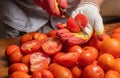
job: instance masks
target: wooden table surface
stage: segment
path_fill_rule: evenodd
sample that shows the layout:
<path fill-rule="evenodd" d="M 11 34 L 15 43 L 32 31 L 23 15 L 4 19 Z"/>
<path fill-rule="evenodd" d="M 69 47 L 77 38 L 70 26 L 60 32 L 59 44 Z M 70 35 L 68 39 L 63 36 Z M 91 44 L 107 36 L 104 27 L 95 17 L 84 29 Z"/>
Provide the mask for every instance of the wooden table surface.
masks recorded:
<path fill-rule="evenodd" d="M 18 44 L 19 42 L 19 38 L 10 38 L 6 39 L 0 39 L 0 78 L 8 78 L 8 67 L 9 67 L 7 59 L 4 54 L 5 53 L 5 49 L 8 48 L 6 47 L 12 44 Z M 112 30 L 117 27 L 120 27 L 120 23 L 116 23 L 112 24 L 107 24 L 105 25 L 105 29 L 107 33 L 111 34 Z"/>

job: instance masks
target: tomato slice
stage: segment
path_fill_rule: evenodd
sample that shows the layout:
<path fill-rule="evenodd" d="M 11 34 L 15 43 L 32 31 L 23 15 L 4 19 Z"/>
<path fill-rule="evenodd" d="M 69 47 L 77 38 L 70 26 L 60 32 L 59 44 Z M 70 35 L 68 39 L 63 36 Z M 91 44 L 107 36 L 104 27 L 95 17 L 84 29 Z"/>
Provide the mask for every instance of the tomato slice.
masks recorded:
<path fill-rule="evenodd" d="M 39 51 L 41 47 L 41 42 L 38 40 L 31 40 L 33 41 L 29 41 L 25 43 L 22 45 L 21 46 L 21 50 L 22 54 L 29 54 Z"/>
<path fill-rule="evenodd" d="M 33 72 L 40 70 L 47 69 L 49 64 L 50 64 L 51 59 L 50 58 L 49 56 L 44 53 L 40 52 L 36 52 L 36 53 L 31 54 L 30 59 L 30 71 Z"/>
<path fill-rule="evenodd" d="M 42 47 L 43 51 L 49 55 L 54 55 L 59 52 L 61 51 L 62 47 L 62 42 L 57 38 L 50 37 L 46 39 L 45 39 L 42 44 Z"/>

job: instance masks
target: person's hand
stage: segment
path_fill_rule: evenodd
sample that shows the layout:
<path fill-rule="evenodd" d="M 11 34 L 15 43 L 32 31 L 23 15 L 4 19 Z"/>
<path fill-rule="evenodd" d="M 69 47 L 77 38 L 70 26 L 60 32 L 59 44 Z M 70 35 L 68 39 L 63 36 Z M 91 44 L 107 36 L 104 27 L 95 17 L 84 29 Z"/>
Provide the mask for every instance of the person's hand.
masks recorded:
<path fill-rule="evenodd" d="M 36 5 L 41 7 L 45 10 L 51 15 L 53 15 L 60 16 L 61 14 L 60 9 L 59 11 L 59 7 L 63 8 L 67 8 L 67 1 L 65 0 L 34 0 L 34 1 Z"/>
<path fill-rule="evenodd" d="M 81 3 L 72 13 L 72 17 L 74 18 L 77 14 L 82 14 L 86 16 L 88 20 L 88 23 L 86 27 L 81 31 L 77 33 L 75 33 L 71 32 L 65 33 L 60 34 L 61 31 L 62 33 L 63 29 L 58 30 L 57 34 L 61 39 L 61 40 L 65 41 L 69 44 L 82 44 L 87 42 L 91 37 L 94 31 L 95 32 L 96 32 L 97 35 L 100 40 L 104 39 L 101 37 L 105 37 L 103 36 L 104 34 L 104 28 L 102 19 L 100 14 L 99 13 L 99 8 L 96 4 L 89 2 L 83 2 L 85 3 Z M 72 36 L 71 38 L 70 33 L 72 34 Z"/>

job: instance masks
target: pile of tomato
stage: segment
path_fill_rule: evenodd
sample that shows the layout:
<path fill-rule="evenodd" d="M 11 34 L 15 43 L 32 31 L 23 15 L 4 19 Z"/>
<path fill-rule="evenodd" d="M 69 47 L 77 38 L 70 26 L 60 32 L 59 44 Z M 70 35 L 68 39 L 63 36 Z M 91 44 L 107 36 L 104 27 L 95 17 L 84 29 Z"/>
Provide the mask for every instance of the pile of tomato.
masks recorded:
<path fill-rule="evenodd" d="M 120 78 L 120 28 L 117 28 L 112 31 L 112 34 L 107 34 L 105 35 L 105 39 L 101 41 L 98 38 L 95 33 L 93 35 L 89 41 L 85 44 L 81 45 L 77 45 L 69 46 L 65 43 L 63 43 L 56 35 L 56 31 L 58 30 L 53 30 L 49 32 L 46 34 L 38 32 L 33 32 L 27 33 L 20 37 L 19 43 L 21 44 L 17 45 L 10 45 L 6 48 L 5 53 L 6 57 L 8 58 L 8 62 L 10 63 L 9 69 L 8 70 L 9 78 Z"/>

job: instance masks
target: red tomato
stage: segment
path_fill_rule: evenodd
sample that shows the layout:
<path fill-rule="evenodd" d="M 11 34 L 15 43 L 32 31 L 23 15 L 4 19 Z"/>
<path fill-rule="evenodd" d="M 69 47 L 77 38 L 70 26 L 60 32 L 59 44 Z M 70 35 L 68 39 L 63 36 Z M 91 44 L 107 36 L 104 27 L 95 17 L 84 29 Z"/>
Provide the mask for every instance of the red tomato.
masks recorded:
<path fill-rule="evenodd" d="M 101 48 L 102 41 L 98 39 L 97 35 L 95 34 L 97 33 L 94 33 L 88 43 L 89 45 L 94 47 L 98 49 L 100 52 Z M 104 39 L 110 38 L 111 37 L 107 34 L 105 34 L 104 37 Z"/>
<path fill-rule="evenodd" d="M 48 70 L 50 70 L 53 74 L 55 78 L 73 78 L 72 74 L 70 70 L 71 69 L 67 69 L 69 68 L 63 66 L 56 63 L 52 63 L 51 65 L 50 63 Z"/>
<path fill-rule="evenodd" d="M 82 74 L 82 78 L 104 78 L 104 71 L 100 66 L 95 64 L 93 64 L 86 66 L 83 70 Z"/>
<path fill-rule="evenodd" d="M 83 50 L 82 47 L 81 47 L 78 45 L 72 45 L 74 46 L 69 46 L 67 50 L 69 52 L 77 52 L 82 53 Z"/>
<path fill-rule="evenodd" d="M 52 62 L 56 63 L 60 63 L 58 62 L 62 59 L 60 57 L 65 54 L 64 52 L 60 52 L 56 54 L 55 54 L 52 59 Z"/>
<path fill-rule="evenodd" d="M 16 71 L 21 71 L 27 73 L 29 72 L 28 66 L 26 64 L 20 63 L 15 63 L 11 65 L 10 66 L 8 70 L 9 75 Z"/>
<path fill-rule="evenodd" d="M 120 31 L 119 33 L 115 32 L 117 33 L 112 33 L 111 36 L 113 38 L 115 38 L 119 40 L 120 42 Z"/>
<path fill-rule="evenodd" d="M 120 73 L 114 70 L 108 70 L 106 73 L 104 78 L 120 78 Z"/>
<path fill-rule="evenodd" d="M 47 69 L 49 64 L 50 64 L 51 59 L 49 59 L 51 58 L 44 53 L 38 52 L 36 53 L 31 54 L 30 59 L 30 71 L 33 72 L 40 70 Z"/>
<path fill-rule="evenodd" d="M 17 71 L 13 73 L 12 73 L 9 78 L 31 78 L 30 75 L 29 75 L 26 73 L 21 71 Z"/>
<path fill-rule="evenodd" d="M 111 33 L 120 33 L 120 27 L 113 29 L 113 32 Z"/>
<path fill-rule="evenodd" d="M 25 54 L 23 55 L 28 54 L 29 54 L 39 51 L 41 48 L 41 42 L 37 40 L 32 40 L 30 41 L 29 41 L 21 45 L 21 50 L 22 54 Z"/>
<path fill-rule="evenodd" d="M 119 72 L 120 74 L 120 58 L 116 58 L 114 64 L 111 68 L 114 70 Z"/>
<path fill-rule="evenodd" d="M 30 65 L 30 55 L 32 54 L 26 54 L 28 55 L 24 55 L 21 60 L 21 62 L 25 64 L 29 67 Z"/>
<path fill-rule="evenodd" d="M 120 41 L 114 38 L 110 38 L 103 40 L 103 41 L 101 45 L 101 52 L 104 53 L 109 53 L 113 55 L 115 57 L 120 57 Z"/>
<path fill-rule="evenodd" d="M 50 31 L 46 34 L 50 37 L 57 37 L 56 34 L 57 30 L 52 30 Z"/>
<path fill-rule="evenodd" d="M 8 57 L 13 53 L 11 52 L 13 52 L 17 49 L 19 49 L 19 46 L 17 45 L 9 45 L 5 50 L 5 56 Z"/>
<path fill-rule="evenodd" d="M 54 55 L 59 52 L 61 51 L 62 47 L 62 42 L 57 38 L 48 38 L 44 40 L 42 44 L 42 47 L 43 51 L 49 55 Z"/>
<path fill-rule="evenodd" d="M 13 51 L 9 58 L 9 61 L 12 65 L 13 63 L 17 63 L 21 62 L 21 60 L 23 56 L 20 50 L 21 49 L 15 49 L 17 50 Z"/>
<path fill-rule="evenodd" d="M 110 68 L 114 65 L 115 59 L 111 54 L 107 53 L 105 53 L 101 54 L 98 58 L 98 64 L 105 70 L 107 70 L 112 69 Z"/>
<path fill-rule="evenodd" d="M 77 24 L 74 19 L 70 17 L 70 18 L 67 19 L 66 24 L 66 28 L 72 32 L 79 32 L 81 29 Z M 80 24 L 81 24 L 81 23 L 80 22 Z"/>
<path fill-rule="evenodd" d="M 95 47 L 89 46 L 87 46 L 83 48 L 83 51 L 80 55 L 78 59 L 79 64 L 82 66 L 86 66 L 93 63 L 98 57 L 98 51 Z"/>
<path fill-rule="evenodd" d="M 37 71 L 33 73 L 31 77 L 32 78 L 42 78 L 41 72 L 39 71 Z"/>
<path fill-rule="evenodd" d="M 21 45 L 26 42 L 29 41 L 33 40 L 33 34 L 36 32 L 30 32 L 28 33 L 27 33 L 21 36 L 20 39 L 20 45 Z"/>
<path fill-rule="evenodd" d="M 77 64 L 78 62 L 78 58 L 80 54 L 79 52 L 71 52 L 67 53 L 61 54 L 62 55 L 58 57 L 58 63 L 59 63 L 64 66 L 73 66 Z M 59 53 L 58 52 L 58 54 L 59 54 Z"/>
<path fill-rule="evenodd" d="M 54 76 L 52 72 L 48 70 L 42 70 L 40 71 L 42 75 L 42 78 L 54 78 Z"/>
<path fill-rule="evenodd" d="M 77 66 L 73 66 L 71 69 L 71 70 L 73 77 L 74 78 L 80 78 L 82 73 L 82 69 L 81 69 Z"/>
<path fill-rule="evenodd" d="M 34 32 L 33 39 L 35 40 L 39 40 L 41 43 L 44 39 L 48 38 L 47 34 L 42 33 L 38 32 L 36 32 L 35 34 Z"/>

